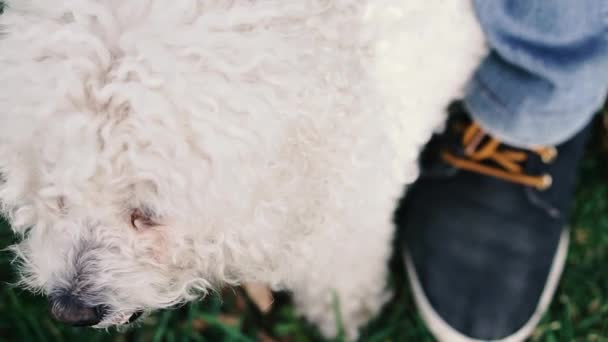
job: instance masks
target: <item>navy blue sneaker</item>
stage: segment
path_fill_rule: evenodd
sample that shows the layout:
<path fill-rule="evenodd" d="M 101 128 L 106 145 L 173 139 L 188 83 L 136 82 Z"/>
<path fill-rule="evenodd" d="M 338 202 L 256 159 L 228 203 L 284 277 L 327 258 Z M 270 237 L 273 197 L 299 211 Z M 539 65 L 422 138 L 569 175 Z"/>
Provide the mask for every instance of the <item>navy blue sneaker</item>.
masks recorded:
<path fill-rule="evenodd" d="M 485 133 L 483 129 L 469 119 L 461 105 L 452 106 L 447 131 L 433 138 L 421 156 L 422 173 L 420 178 L 409 190 L 395 218 L 403 233 L 405 262 L 415 301 L 423 319 L 436 338 L 441 341 L 522 341 L 531 334 L 549 305 L 558 284 L 567 255 L 569 214 L 574 195 L 577 171 L 590 128 L 586 128 L 573 138 L 559 146 L 525 150 L 508 146 Z"/>

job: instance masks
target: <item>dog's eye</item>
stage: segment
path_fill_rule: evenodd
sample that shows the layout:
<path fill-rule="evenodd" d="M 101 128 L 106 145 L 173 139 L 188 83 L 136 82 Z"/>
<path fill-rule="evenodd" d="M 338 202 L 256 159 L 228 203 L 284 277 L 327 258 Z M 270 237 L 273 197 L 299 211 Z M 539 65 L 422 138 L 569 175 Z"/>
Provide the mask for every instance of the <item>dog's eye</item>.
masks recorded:
<path fill-rule="evenodd" d="M 130 220 L 131 222 L 131 226 L 135 229 L 139 231 L 145 230 L 158 225 L 154 219 L 149 211 L 145 210 L 137 209 L 133 209 L 131 212 L 131 216 Z"/>

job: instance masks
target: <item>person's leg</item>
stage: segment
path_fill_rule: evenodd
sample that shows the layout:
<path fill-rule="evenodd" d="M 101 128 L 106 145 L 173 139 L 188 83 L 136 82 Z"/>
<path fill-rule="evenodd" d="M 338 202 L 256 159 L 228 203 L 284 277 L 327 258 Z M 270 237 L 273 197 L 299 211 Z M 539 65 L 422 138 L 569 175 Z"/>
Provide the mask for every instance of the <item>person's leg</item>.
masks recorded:
<path fill-rule="evenodd" d="M 406 266 L 416 302 L 426 323 L 437 338 L 443 341 L 466 341 L 489 340 L 521 341 L 531 333 L 545 311 L 556 288 L 565 260 L 568 243 L 567 224 L 576 181 L 577 169 L 589 130 L 589 123 L 604 99 L 608 86 L 608 3 L 603 0 L 480 0 L 475 2 L 478 16 L 493 50 L 477 71 L 462 106 L 454 107 L 445 133 L 434 137 L 422 154 L 422 176 L 409 190 L 398 211 L 396 220 L 404 234 Z"/>
<path fill-rule="evenodd" d="M 608 86 L 608 2 L 601 0 L 492 0 L 474 0 L 475 9 L 492 51 L 475 75 L 465 100 L 466 105 L 473 118 L 493 135 L 510 144 L 521 146 L 542 145 L 555 145 L 572 137 L 588 123 L 605 98 Z"/>

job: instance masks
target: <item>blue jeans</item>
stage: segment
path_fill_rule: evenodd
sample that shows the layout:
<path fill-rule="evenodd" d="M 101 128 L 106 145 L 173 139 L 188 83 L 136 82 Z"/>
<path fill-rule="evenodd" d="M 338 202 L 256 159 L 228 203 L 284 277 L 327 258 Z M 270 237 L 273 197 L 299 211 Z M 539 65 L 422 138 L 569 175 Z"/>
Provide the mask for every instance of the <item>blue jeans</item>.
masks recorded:
<path fill-rule="evenodd" d="M 602 105 L 608 90 L 608 0 L 474 0 L 476 13 L 484 31 L 492 51 L 479 68 L 473 78 L 464 101 L 473 118 L 491 134 L 509 144 L 524 147 L 540 145 L 554 145 L 568 140 L 587 124 Z"/>

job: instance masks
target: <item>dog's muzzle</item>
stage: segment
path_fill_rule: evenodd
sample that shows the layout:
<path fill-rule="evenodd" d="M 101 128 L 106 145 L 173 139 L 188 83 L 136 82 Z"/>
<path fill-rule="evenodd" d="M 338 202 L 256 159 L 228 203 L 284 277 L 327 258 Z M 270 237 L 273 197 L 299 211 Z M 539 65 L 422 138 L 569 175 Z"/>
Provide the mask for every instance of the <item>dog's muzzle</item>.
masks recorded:
<path fill-rule="evenodd" d="M 53 318 L 58 321 L 73 326 L 92 326 L 101 322 L 107 311 L 106 307 L 102 306 L 88 306 L 84 304 L 76 298 L 72 296 L 63 294 L 64 295 L 51 296 L 49 299 L 49 306 L 50 312 Z"/>
<path fill-rule="evenodd" d="M 88 306 L 73 296 L 65 295 L 61 295 L 51 296 L 49 300 L 49 309 L 52 317 L 58 321 L 72 326 L 81 327 L 97 327 L 106 328 L 113 325 L 121 325 L 134 323 L 139 318 L 143 315 L 144 311 L 136 311 L 132 313 L 126 314 L 110 315 L 107 307 L 102 305 L 96 306 Z"/>

